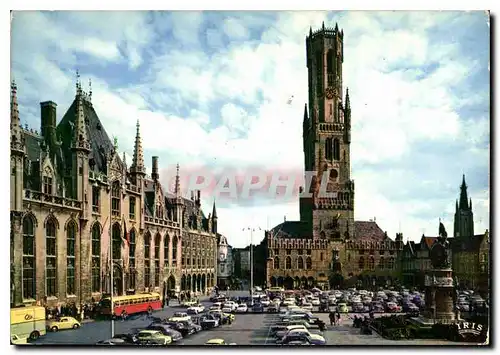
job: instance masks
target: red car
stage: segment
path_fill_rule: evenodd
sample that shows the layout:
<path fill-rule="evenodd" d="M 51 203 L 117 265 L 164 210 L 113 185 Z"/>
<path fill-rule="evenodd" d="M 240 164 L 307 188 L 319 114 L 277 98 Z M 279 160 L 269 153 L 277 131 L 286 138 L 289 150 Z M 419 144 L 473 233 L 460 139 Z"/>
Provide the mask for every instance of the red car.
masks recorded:
<path fill-rule="evenodd" d="M 386 308 L 387 312 L 394 313 L 402 312 L 401 311 L 401 306 L 400 306 L 393 302 L 389 302 L 386 304 Z"/>

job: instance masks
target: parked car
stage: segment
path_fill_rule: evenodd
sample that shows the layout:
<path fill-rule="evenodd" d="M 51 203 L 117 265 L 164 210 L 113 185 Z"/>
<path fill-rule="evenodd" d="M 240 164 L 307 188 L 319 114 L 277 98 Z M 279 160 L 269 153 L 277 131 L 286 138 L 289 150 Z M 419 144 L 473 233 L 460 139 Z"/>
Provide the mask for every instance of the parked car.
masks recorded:
<path fill-rule="evenodd" d="M 248 306 L 245 304 L 242 304 L 238 305 L 236 309 L 236 313 L 247 313 L 248 309 Z"/>
<path fill-rule="evenodd" d="M 214 339 L 211 339 L 206 342 L 205 345 L 214 346 L 236 345 L 236 343 L 225 343 L 227 342 L 223 339 L 218 338 Z"/>
<path fill-rule="evenodd" d="M 276 304 L 276 303 L 272 303 L 268 306 L 267 311 L 269 313 L 278 313 L 280 309 L 279 305 Z"/>
<path fill-rule="evenodd" d="M 310 311 L 312 312 L 313 308 L 313 305 L 310 303 L 303 303 L 301 306 L 301 308 L 305 310 Z"/>
<path fill-rule="evenodd" d="M 58 330 L 75 329 L 79 328 L 82 324 L 74 318 L 72 317 L 60 317 L 62 318 L 47 321 L 46 326 L 47 330 L 49 330 L 53 332 L 57 332 Z"/>
<path fill-rule="evenodd" d="M 146 329 L 147 330 L 154 330 L 159 331 L 164 335 L 170 336 L 171 337 L 173 342 L 176 342 L 183 339 L 182 334 L 178 331 L 174 329 L 173 329 L 167 325 L 158 323 L 154 323 L 149 325 Z"/>
<path fill-rule="evenodd" d="M 193 300 L 186 300 L 182 302 L 181 305 L 183 307 L 189 308 L 190 307 L 197 304 L 197 302 Z"/>
<path fill-rule="evenodd" d="M 264 308 L 262 304 L 260 303 L 255 303 L 252 307 L 252 312 L 255 313 L 262 313 L 264 310 Z"/>
<path fill-rule="evenodd" d="M 180 332 L 183 337 L 184 338 L 196 332 L 196 328 L 186 325 L 184 321 L 173 322 L 171 321 L 166 321 L 168 322 L 164 323 L 166 325 L 179 332 Z"/>
<path fill-rule="evenodd" d="M 317 334 L 313 334 L 309 332 L 306 330 L 302 330 L 296 329 L 298 330 L 293 330 L 287 333 L 282 339 L 279 339 L 275 342 L 278 344 L 282 344 L 287 343 L 292 340 L 298 340 L 307 339 L 311 344 L 316 345 L 323 345 L 327 344 L 323 336 Z"/>
<path fill-rule="evenodd" d="M 173 321 L 174 322 L 191 320 L 191 316 L 190 316 L 185 312 L 175 312 L 173 315 L 173 317 L 169 318 L 169 321 Z"/>
<path fill-rule="evenodd" d="M 270 301 L 267 297 L 264 297 L 260 298 L 260 304 L 263 304 L 261 305 L 265 307 L 269 306 L 270 302 Z"/>
<path fill-rule="evenodd" d="M 137 335 L 138 342 L 139 344 L 152 345 L 167 345 L 172 343 L 172 339 L 170 336 L 164 335 L 159 331 L 155 330 L 141 330 Z"/>
<path fill-rule="evenodd" d="M 221 324 L 218 318 L 213 315 L 209 314 L 208 314 L 200 316 L 198 324 L 203 328 L 201 329 L 209 329 L 217 327 Z"/>
<path fill-rule="evenodd" d="M 390 302 L 386 303 L 386 311 L 392 313 L 402 312 L 401 311 L 401 306 L 399 306 L 395 303 L 393 302 Z"/>

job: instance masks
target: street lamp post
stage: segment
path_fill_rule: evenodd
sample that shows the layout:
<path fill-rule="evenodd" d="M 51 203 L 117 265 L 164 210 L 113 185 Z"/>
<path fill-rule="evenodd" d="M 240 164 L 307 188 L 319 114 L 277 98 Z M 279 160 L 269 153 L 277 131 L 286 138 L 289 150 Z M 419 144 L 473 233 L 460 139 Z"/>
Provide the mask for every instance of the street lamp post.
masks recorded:
<path fill-rule="evenodd" d="M 261 228 L 259 227 L 248 227 L 243 229 L 244 230 L 249 230 L 250 232 L 250 289 L 251 305 L 253 306 L 254 302 L 253 293 L 254 284 L 253 286 L 253 264 L 254 260 L 253 255 L 253 232 L 256 230 L 261 230 Z"/>

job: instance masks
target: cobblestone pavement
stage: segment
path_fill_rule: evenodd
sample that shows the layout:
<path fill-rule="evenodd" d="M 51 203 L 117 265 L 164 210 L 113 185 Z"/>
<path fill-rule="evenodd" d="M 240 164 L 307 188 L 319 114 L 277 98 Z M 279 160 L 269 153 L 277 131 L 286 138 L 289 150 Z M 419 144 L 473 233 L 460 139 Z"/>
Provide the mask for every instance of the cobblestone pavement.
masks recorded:
<path fill-rule="evenodd" d="M 270 328 L 277 320 L 278 316 L 274 314 L 249 314 L 237 314 L 235 322 L 215 329 L 203 331 L 181 340 L 177 345 L 202 345 L 208 340 L 214 338 L 223 338 L 226 342 L 240 345 L 275 345 L 274 339 L 269 337 Z M 328 327 L 324 334 L 328 345 L 450 345 L 465 344 L 446 341 L 426 340 L 413 340 L 393 341 L 385 339 L 376 334 L 370 335 L 361 335 L 359 329 L 352 327 L 352 319 L 350 314 L 342 314 L 341 325 Z M 35 344 L 65 344 L 92 345 L 101 340 L 111 338 L 111 321 L 97 321 L 82 324 L 81 329 L 62 331 L 55 333 L 49 333 L 35 342 Z M 133 332 L 138 329 L 147 327 L 151 322 L 145 315 L 131 317 L 125 321 L 118 320 L 114 322 L 115 334 Z M 185 310 L 174 304 L 161 311 L 154 312 L 153 316 L 163 318 L 169 317 L 176 311 Z M 328 314 L 324 313 L 316 314 L 329 325 Z M 237 291 L 237 296 L 248 295 L 248 292 Z M 201 299 L 206 306 L 210 305 L 207 299 Z"/>

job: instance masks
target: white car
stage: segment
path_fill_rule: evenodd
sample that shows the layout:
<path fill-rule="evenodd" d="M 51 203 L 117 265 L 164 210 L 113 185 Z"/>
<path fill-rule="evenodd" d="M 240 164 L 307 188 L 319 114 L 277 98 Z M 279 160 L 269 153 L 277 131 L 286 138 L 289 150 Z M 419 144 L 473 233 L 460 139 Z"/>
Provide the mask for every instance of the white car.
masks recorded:
<path fill-rule="evenodd" d="M 320 306 L 320 302 L 319 298 L 312 298 L 310 302 L 313 306 Z"/>
<path fill-rule="evenodd" d="M 228 301 L 224 303 L 223 308 L 231 308 L 231 312 L 236 310 L 238 306 L 234 301 Z"/>
<path fill-rule="evenodd" d="M 260 299 L 260 304 L 261 302 L 262 306 L 267 307 L 270 305 L 270 302 L 268 298 L 266 297 L 264 297 Z"/>
<path fill-rule="evenodd" d="M 310 303 L 303 303 L 301 307 L 301 308 L 305 310 L 310 311 L 312 312 L 313 308 L 313 305 Z"/>
<path fill-rule="evenodd" d="M 197 302 L 196 301 L 192 301 L 188 300 L 190 301 L 184 301 L 181 305 L 182 307 L 186 307 L 187 308 L 197 304 Z"/>
<path fill-rule="evenodd" d="M 222 312 L 225 313 L 231 313 L 233 312 L 233 308 L 229 306 L 224 305 L 223 309 L 222 307 Z"/>
<path fill-rule="evenodd" d="M 205 310 L 205 308 L 202 304 L 198 304 L 193 306 L 192 306 L 187 309 L 187 310 L 190 314 L 191 312 L 196 314 L 201 313 Z"/>
<path fill-rule="evenodd" d="M 288 306 L 286 307 L 290 306 L 295 305 L 295 299 L 293 298 L 288 298 L 283 301 L 283 305 Z"/>
<path fill-rule="evenodd" d="M 241 304 L 237 306 L 236 313 L 246 313 L 248 310 L 248 306 L 245 304 Z"/>
<path fill-rule="evenodd" d="M 220 309 L 222 308 L 222 303 L 220 302 L 217 302 L 213 303 L 211 307 L 214 307 Z"/>

